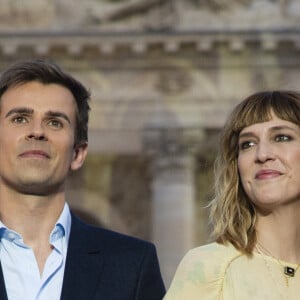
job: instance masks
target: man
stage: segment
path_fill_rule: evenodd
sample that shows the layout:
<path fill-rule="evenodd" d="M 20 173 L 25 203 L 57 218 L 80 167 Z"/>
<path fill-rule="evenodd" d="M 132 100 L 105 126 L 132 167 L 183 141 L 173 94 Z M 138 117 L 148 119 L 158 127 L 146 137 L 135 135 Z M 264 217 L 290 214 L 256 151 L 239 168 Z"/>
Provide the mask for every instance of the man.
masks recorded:
<path fill-rule="evenodd" d="M 164 286 L 162 281 L 155 249 L 150 243 L 92 226 L 83 223 L 71 213 L 66 202 L 65 186 L 69 172 L 78 170 L 83 164 L 87 154 L 87 136 L 89 103 L 90 94 L 83 85 L 56 65 L 45 60 L 31 60 L 17 63 L 6 70 L 0 78 L 0 256 L 1 263 L 0 274 L 0 300 L 125 300 L 161 300 L 164 294 Z"/>

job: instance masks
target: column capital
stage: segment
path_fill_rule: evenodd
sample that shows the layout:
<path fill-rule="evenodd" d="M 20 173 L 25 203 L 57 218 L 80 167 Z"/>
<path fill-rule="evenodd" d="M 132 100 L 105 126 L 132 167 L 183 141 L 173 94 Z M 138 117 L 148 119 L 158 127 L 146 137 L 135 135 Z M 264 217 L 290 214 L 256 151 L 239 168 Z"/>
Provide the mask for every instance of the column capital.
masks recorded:
<path fill-rule="evenodd" d="M 159 157 L 175 157 L 182 156 L 188 154 L 194 154 L 198 152 L 200 146 L 204 136 L 204 131 L 202 128 L 192 127 L 178 127 L 150 126 L 143 129 L 143 149 L 146 154 L 150 156 Z"/>

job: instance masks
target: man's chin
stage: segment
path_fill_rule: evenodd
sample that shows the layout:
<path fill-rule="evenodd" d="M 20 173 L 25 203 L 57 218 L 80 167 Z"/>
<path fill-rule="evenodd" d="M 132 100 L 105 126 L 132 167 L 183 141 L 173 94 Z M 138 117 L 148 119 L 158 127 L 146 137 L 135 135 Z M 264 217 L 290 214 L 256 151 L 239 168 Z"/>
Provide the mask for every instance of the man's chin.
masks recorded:
<path fill-rule="evenodd" d="M 17 187 L 18 192 L 27 195 L 41 196 L 45 196 L 53 194 L 59 192 L 60 189 L 61 191 L 61 184 L 51 184 L 39 181 L 28 181 L 25 183 L 23 182 L 22 184 Z"/>

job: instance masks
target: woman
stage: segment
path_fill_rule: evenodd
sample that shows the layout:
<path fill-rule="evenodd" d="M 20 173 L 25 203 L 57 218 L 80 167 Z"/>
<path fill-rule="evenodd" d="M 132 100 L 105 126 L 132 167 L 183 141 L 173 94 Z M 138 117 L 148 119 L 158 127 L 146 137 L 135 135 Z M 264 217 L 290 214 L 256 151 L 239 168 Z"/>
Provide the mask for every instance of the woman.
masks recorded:
<path fill-rule="evenodd" d="M 280 299 L 300 299 L 300 131 L 300 93 L 289 91 L 267 91 L 251 95 L 235 107 L 224 127 L 221 137 L 220 148 L 215 171 L 215 196 L 211 203 L 210 219 L 213 226 L 213 236 L 215 242 L 189 251 L 180 263 L 170 288 L 164 299 L 168 300 L 221 299 L 227 300 Z"/>

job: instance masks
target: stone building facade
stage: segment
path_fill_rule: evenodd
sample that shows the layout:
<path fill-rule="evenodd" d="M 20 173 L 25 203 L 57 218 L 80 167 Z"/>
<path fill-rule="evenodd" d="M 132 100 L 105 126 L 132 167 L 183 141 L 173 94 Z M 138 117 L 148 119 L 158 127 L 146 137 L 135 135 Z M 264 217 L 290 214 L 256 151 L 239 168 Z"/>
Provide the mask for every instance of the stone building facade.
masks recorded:
<path fill-rule="evenodd" d="M 219 131 L 233 105 L 252 92 L 265 89 L 300 89 L 300 4 L 295 0 L 88 0 L 58 0 L 54 1 L 38 0 L 0 0 L 0 71 L 17 60 L 35 57 L 51 58 L 86 84 L 92 91 L 92 108 L 90 124 L 89 144 L 90 154 L 84 168 L 71 176 L 68 189 L 70 205 L 82 218 L 99 225 L 156 242 L 164 279 L 168 286 L 178 263 L 188 249 L 207 242 L 209 237 L 209 228 L 206 208 L 211 192 L 213 162 L 216 153 Z"/>

